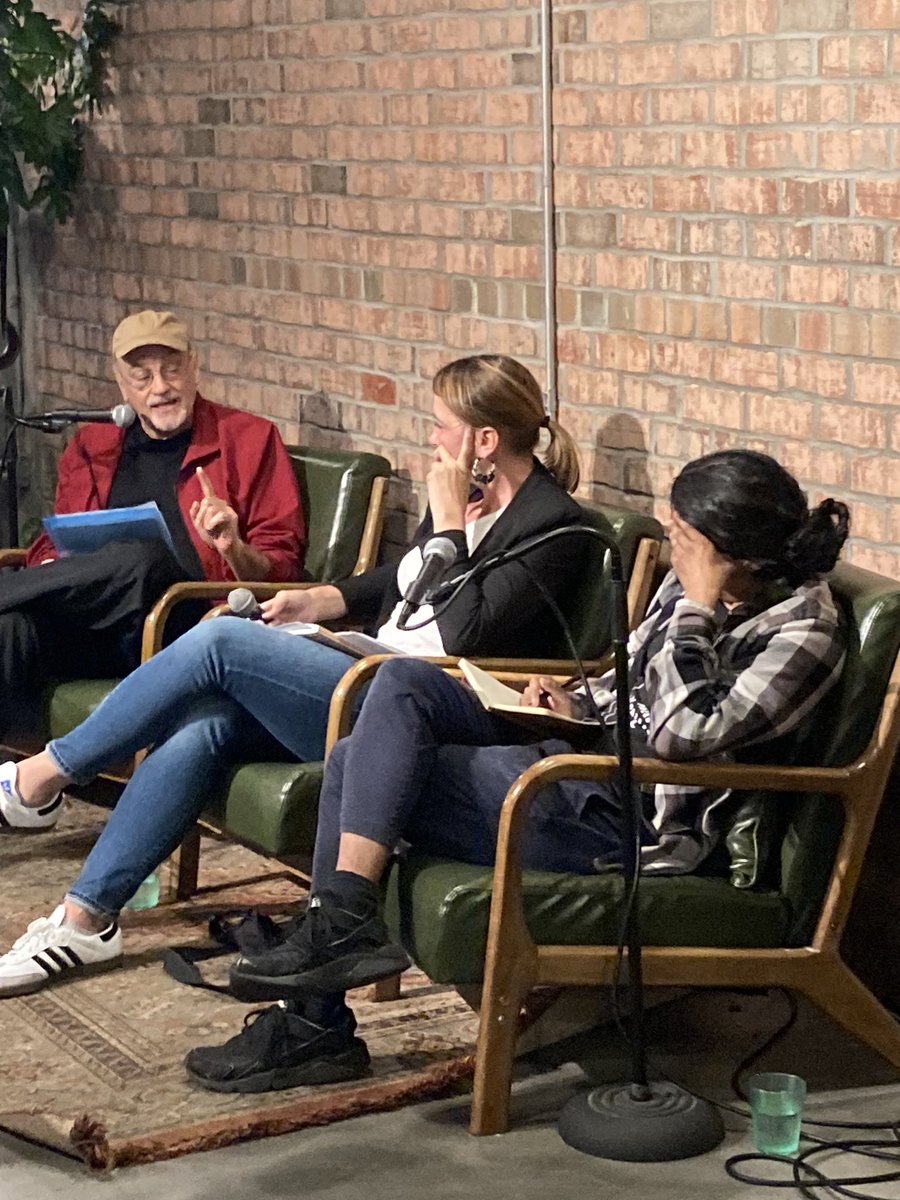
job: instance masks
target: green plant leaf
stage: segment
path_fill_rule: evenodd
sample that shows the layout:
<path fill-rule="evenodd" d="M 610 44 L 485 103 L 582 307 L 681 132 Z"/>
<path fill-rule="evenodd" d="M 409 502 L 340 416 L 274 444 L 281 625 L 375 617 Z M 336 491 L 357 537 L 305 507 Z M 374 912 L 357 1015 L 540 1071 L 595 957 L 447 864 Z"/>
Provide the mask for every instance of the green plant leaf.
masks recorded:
<path fill-rule="evenodd" d="M 81 173 L 83 156 L 82 124 L 100 104 L 104 94 L 109 48 L 119 27 L 107 14 L 100 0 L 85 0 L 80 35 L 73 37 L 62 29 L 56 19 L 36 8 L 32 0 L 0 0 L 0 227 L 6 228 L 11 207 L 40 209 L 50 220 L 64 221 L 73 211 L 73 194 Z"/>

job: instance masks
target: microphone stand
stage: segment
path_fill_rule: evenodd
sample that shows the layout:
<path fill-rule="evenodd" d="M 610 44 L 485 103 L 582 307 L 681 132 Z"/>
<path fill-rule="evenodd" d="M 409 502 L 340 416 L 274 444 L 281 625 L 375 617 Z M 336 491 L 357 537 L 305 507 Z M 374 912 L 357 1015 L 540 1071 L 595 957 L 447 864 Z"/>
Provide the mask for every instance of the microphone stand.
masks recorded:
<path fill-rule="evenodd" d="M 649 1083 L 647 1070 L 644 991 L 637 901 L 640 876 L 640 833 L 643 816 L 639 797 L 634 788 L 627 642 L 628 636 L 627 595 L 620 547 L 612 535 L 583 524 L 548 531 L 486 558 L 463 575 L 440 586 L 434 593 L 447 595 L 441 610 L 452 602 L 465 583 L 505 561 L 513 560 L 558 537 L 581 533 L 601 542 L 610 554 L 613 610 L 613 647 L 616 705 L 617 773 L 621 794 L 621 834 L 625 911 L 621 940 L 627 950 L 631 1067 L 631 1081 L 602 1085 L 573 1097 L 560 1112 L 558 1127 L 561 1138 L 577 1150 L 614 1161 L 661 1162 L 687 1158 L 713 1150 L 724 1139 L 724 1127 L 716 1108 L 669 1081 Z M 555 612 L 571 647 L 574 641 L 561 612 Z"/>

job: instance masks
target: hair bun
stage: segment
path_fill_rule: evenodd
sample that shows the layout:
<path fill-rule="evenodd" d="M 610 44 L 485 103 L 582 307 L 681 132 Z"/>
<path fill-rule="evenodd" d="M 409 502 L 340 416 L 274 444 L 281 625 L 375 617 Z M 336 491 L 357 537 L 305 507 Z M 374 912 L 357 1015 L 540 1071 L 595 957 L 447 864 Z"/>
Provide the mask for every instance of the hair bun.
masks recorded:
<path fill-rule="evenodd" d="M 849 534 L 850 516 L 847 504 L 829 497 L 810 510 L 803 524 L 789 540 L 785 548 L 785 560 L 793 569 L 792 574 L 799 580 L 830 571 L 834 566 Z"/>

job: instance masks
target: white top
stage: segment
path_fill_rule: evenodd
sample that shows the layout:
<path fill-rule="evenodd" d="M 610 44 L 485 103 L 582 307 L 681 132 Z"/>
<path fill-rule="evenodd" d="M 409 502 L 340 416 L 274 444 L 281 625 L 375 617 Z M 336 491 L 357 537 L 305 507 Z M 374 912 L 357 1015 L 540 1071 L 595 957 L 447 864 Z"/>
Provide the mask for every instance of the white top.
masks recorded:
<path fill-rule="evenodd" d="M 421 629 L 400 630 L 396 623 L 403 601 L 396 604 L 387 621 L 382 624 L 377 633 L 378 640 L 394 649 L 413 656 L 426 657 L 438 657 L 446 654 L 437 622 L 432 620 Z M 402 596 L 418 574 L 423 562 L 422 550 L 417 545 L 406 554 L 398 565 L 397 584 Z M 501 508 L 466 524 L 465 533 L 468 552 L 472 554 L 503 512 Z M 417 626 L 434 615 L 431 605 L 422 605 L 411 618 L 411 623 Z"/>

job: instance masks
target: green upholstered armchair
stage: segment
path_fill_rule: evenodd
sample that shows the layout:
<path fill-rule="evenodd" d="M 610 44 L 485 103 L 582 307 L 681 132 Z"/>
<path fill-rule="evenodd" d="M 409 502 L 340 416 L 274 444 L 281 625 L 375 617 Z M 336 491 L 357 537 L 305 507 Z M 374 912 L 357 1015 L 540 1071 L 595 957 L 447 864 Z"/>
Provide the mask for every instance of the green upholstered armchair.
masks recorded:
<path fill-rule="evenodd" d="M 708 875 L 644 878 L 639 895 L 639 922 L 645 947 L 642 972 L 648 985 L 777 986 L 797 989 L 844 1027 L 900 1068 L 900 1026 L 842 961 L 839 945 L 873 826 L 900 740 L 900 584 L 842 563 L 830 579 L 847 617 L 850 636 L 848 659 L 840 683 L 824 702 L 810 739 L 795 748 L 790 766 L 635 761 L 635 779 L 760 790 L 770 794 L 774 837 L 765 886 L 737 888 L 727 878 Z M 605 778 L 615 769 L 615 759 L 571 754 L 544 759 L 522 775 L 508 793 L 501 821 L 495 870 L 410 853 L 390 874 L 387 917 L 394 933 L 432 980 L 472 986 L 483 981 L 471 1133 L 499 1133 L 508 1127 L 509 1092 L 519 1013 L 532 989 L 546 985 L 612 984 L 623 891 L 621 878 L 522 872 L 516 859 L 529 804 L 540 788 L 564 777 Z"/>
<path fill-rule="evenodd" d="M 307 521 L 308 543 L 306 570 L 309 579 L 328 582 L 368 569 L 376 560 L 383 522 L 385 489 L 391 473 L 390 463 L 382 456 L 369 453 L 289 446 L 288 453 L 295 469 Z M 41 747 L 48 738 L 61 736 L 83 721 L 115 686 L 115 679 L 84 679 L 54 683 L 48 687 L 44 699 L 44 720 L 41 727 L 5 742 L 14 753 L 25 754 Z M 147 657 L 161 646 L 166 618 L 177 603 L 186 598 L 220 597 L 225 589 L 221 583 L 176 583 L 156 604 L 144 624 L 143 657 Z M 0 552 L 0 566 L 23 561 L 25 551 Z M 259 595 L 271 595 L 281 587 L 299 585 L 247 584 Z M 109 771 L 109 777 L 120 781 L 128 777 L 129 765 Z"/>

